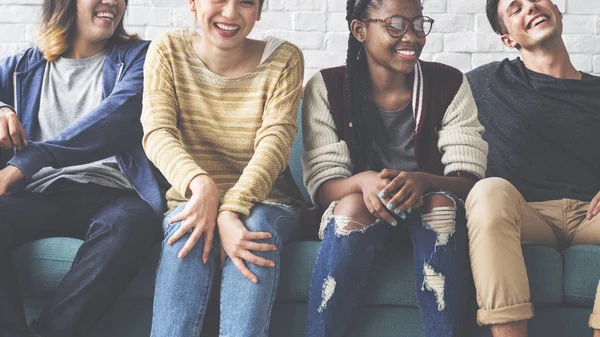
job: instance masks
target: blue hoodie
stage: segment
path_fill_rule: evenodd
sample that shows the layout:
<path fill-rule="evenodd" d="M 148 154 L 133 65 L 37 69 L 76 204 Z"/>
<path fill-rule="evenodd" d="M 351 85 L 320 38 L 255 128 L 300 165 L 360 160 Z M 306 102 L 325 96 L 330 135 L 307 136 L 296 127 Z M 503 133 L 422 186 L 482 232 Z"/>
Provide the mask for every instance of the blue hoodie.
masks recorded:
<path fill-rule="evenodd" d="M 99 105 L 67 128 L 53 139 L 43 142 L 35 142 L 28 140 L 28 146 L 19 152 L 3 151 L 2 158 L 8 159 L 8 164 L 17 167 L 24 174 L 26 181 L 30 181 L 33 174 L 46 167 L 60 168 L 88 163 L 112 156 L 116 156 L 120 169 L 143 200 L 147 202 L 160 217 L 166 209 L 166 203 L 164 199 L 164 179 L 146 157 L 141 144 L 143 134 L 140 118 L 142 108 L 143 68 L 149 41 L 136 41 L 112 45 L 106 56 L 102 69 L 103 99 Z M 0 61 L 0 108 L 9 107 L 15 111 L 28 137 L 38 128 L 38 116 L 44 72 L 47 62 L 38 48 L 30 48 L 19 54 Z"/>

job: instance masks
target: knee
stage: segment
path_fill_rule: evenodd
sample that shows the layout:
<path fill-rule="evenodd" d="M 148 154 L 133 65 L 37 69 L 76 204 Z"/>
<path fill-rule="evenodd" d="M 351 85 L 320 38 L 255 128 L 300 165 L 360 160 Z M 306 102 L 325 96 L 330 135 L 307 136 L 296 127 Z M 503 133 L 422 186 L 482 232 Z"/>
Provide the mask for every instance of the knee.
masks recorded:
<path fill-rule="evenodd" d="M 332 225 L 335 227 L 335 232 L 336 236 L 347 236 L 354 232 L 362 233 L 375 224 L 376 218 L 370 214 L 363 200 L 362 194 L 352 194 L 343 198 L 336 204 L 334 209 L 331 212 L 331 218 L 324 220 L 328 222 L 332 219 L 333 221 Z"/>
<path fill-rule="evenodd" d="M 484 202 L 493 200 L 496 201 L 501 197 L 508 194 L 518 193 L 515 187 L 511 183 L 504 179 L 496 177 L 493 177 L 480 180 L 474 185 L 469 194 L 466 201 L 467 204 L 472 204 Z"/>
<path fill-rule="evenodd" d="M 344 197 L 338 202 L 333 211 L 333 216 L 340 216 L 352 219 L 366 225 L 373 223 L 376 220 L 375 217 L 371 215 L 364 202 L 362 194 L 358 193 L 354 193 Z"/>
<path fill-rule="evenodd" d="M 421 208 L 421 213 L 425 214 L 429 213 L 434 212 L 438 209 L 443 208 L 447 210 L 449 209 L 454 210 L 456 209 L 456 204 L 454 200 L 450 197 L 442 193 L 431 194 L 423 198 L 423 205 Z"/>
<path fill-rule="evenodd" d="M 87 240 L 99 236 L 110 237 L 112 242 L 119 246 L 140 247 L 146 247 L 151 245 L 157 238 L 160 220 L 149 206 L 144 201 L 142 205 L 139 201 L 133 202 L 125 201 L 116 203 L 115 202 L 114 207 L 107 207 L 95 216 L 86 236 Z"/>

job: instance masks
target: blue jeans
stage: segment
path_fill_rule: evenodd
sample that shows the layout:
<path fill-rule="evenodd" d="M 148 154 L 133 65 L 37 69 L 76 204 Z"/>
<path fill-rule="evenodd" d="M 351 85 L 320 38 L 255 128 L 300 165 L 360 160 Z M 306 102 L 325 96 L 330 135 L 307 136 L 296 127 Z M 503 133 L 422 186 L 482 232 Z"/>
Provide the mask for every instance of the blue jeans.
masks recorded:
<path fill-rule="evenodd" d="M 259 280 L 257 284 L 252 283 L 239 272 L 229 258 L 223 267 L 220 294 L 220 336 L 233 337 L 243 336 L 252 337 L 268 336 L 271 313 L 278 287 L 282 248 L 285 243 L 299 237 L 301 233 L 297 210 L 289 206 L 266 204 L 256 204 L 248 217 L 241 220 L 250 232 L 269 232 L 274 236 L 270 239 L 256 241 L 276 245 L 278 251 L 270 252 L 252 252 L 256 255 L 275 262 L 275 268 L 262 267 L 249 263 L 245 264 Z M 203 264 L 202 259 L 204 240 L 202 236 L 186 257 L 180 260 L 177 255 L 189 237 L 189 232 L 171 246 L 167 245 L 168 238 L 180 227 L 182 222 L 177 222 L 169 225 L 169 219 L 184 210 L 185 205 L 181 205 L 166 215 L 163 224 L 165 231 L 162 251 L 157 273 L 151 337 L 198 337 L 201 331 L 213 282 L 219 265 L 219 240 L 216 234 L 207 264 Z"/>
<path fill-rule="evenodd" d="M 369 273 L 377 250 L 382 248 L 394 227 L 385 222 L 378 221 L 361 231 L 340 234 L 336 229 L 336 221 L 340 219 L 333 215 L 327 223 L 314 269 L 309 293 L 307 337 L 333 337 L 346 336 L 353 321 L 363 293 L 369 278 Z M 423 327 L 426 337 L 462 337 L 462 323 L 464 318 L 469 276 L 465 210 L 461 200 L 445 192 L 438 192 L 453 200 L 456 206 L 453 211 L 453 219 L 454 228 L 447 227 L 445 232 L 434 228 L 424 221 L 418 212 L 412 213 L 404 222 L 410 227 L 414 249 L 418 303 L 423 323 Z M 404 223 L 398 218 L 398 224 Z"/>
<path fill-rule="evenodd" d="M 45 193 L 27 193 L 0 197 L 0 337 L 29 337 L 30 333 L 25 318 L 20 286 L 11 258 L 12 250 L 24 243 L 48 237 L 72 237 L 84 240 L 76 255 L 70 270 L 65 276 L 48 302 L 34 326 L 36 331 L 43 337 L 61 337 L 86 336 L 137 273 L 141 262 L 146 258 L 153 244 L 159 237 L 160 219 L 149 205 L 134 192 L 88 184 L 80 184 L 61 179 L 51 185 Z"/>

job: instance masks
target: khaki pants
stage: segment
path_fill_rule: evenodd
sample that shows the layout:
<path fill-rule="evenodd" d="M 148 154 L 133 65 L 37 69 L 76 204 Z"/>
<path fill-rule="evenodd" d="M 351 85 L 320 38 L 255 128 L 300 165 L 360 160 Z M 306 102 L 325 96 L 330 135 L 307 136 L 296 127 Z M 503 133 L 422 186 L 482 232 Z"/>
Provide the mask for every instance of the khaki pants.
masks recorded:
<path fill-rule="evenodd" d="M 558 248 L 562 248 L 573 245 L 600 245 L 600 214 L 590 220 L 586 220 L 589 203 L 568 199 L 527 203 L 517 189 L 506 180 L 499 178 L 488 178 L 477 183 L 467 198 L 466 203 L 472 270 L 476 288 L 479 307 L 477 318 L 480 325 L 498 324 L 529 319 L 533 317 L 533 310 L 530 298 L 529 285 L 522 251 L 521 244 L 532 244 Z M 594 311 L 589 320 L 590 327 L 600 330 L 600 282 L 599 284 Z"/>

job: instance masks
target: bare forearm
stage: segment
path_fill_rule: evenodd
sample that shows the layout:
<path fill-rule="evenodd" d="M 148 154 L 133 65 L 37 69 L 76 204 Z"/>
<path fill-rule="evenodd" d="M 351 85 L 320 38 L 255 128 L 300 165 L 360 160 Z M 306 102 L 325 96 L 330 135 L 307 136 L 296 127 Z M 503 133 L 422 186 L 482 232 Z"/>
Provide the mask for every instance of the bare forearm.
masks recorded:
<path fill-rule="evenodd" d="M 419 173 L 422 174 L 428 183 L 427 190 L 438 190 L 449 191 L 453 193 L 462 199 L 466 198 L 471 189 L 477 181 L 473 178 L 457 177 L 441 176 L 425 173 Z"/>
<path fill-rule="evenodd" d="M 346 178 L 333 179 L 324 183 L 318 188 L 316 201 L 319 206 L 325 207 L 335 200 L 339 200 L 348 195 L 356 193 L 361 193 L 362 190 L 360 185 L 361 181 L 362 173 Z"/>

